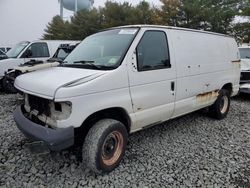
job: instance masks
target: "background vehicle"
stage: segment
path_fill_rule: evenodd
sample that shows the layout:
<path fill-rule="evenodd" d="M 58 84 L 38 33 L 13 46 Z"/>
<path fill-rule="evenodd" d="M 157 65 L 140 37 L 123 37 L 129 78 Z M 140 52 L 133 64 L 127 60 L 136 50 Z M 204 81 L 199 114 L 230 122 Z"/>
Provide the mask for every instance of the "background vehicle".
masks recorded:
<path fill-rule="evenodd" d="M 240 92 L 243 93 L 249 93 L 250 95 L 250 46 L 243 46 L 245 47 L 240 47 L 239 49 L 241 57 L 241 77 L 240 84 L 241 82 Z"/>
<path fill-rule="evenodd" d="M 7 59 L 8 58 L 6 54 L 2 51 L 0 49 L 0 60 L 5 59 Z"/>
<path fill-rule="evenodd" d="M 12 48 L 8 47 L 0 47 L 0 50 L 5 53 L 6 53 Z"/>
<path fill-rule="evenodd" d="M 61 150 L 69 147 L 81 140 L 83 161 L 87 167 L 96 172 L 109 172 L 118 166 L 124 154 L 129 134 L 194 111 L 208 107 L 211 116 L 217 119 L 222 119 L 227 116 L 230 105 L 230 96 L 234 96 L 239 92 L 240 70 L 240 57 L 236 41 L 231 37 L 225 35 L 182 28 L 140 25 L 134 26 L 119 27 L 104 31 L 85 38 L 65 60 L 62 66 L 22 75 L 15 80 L 15 87 L 24 92 L 25 103 L 15 111 L 14 118 L 18 127 L 27 137 L 44 142 L 52 150 Z"/>
<path fill-rule="evenodd" d="M 53 56 L 53 57 L 45 61 L 32 60 L 16 67 L 13 69 L 9 69 L 6 73 L 5 71 L 5 76 L 3 77 L 2 82 L 3 90 L 7 93 L 17 93 L 17 89 L 14 86 L 14 82 L 17 76 L 21 75 L 22 74 L 39 70 L 43 69 L 57 66 L 70 54 L 80 41 L 77 42 L 73 42 L 70 44 L 61 44 Z"/>
<path fill-rule="evenodd" d="M 18 43 L 17 45 L 7 52 L 8 59 L 1 60 L 0 63 L 0 88 L 2 85 L 2 80 L 4 76 L 5 72 L 18 66 L 19 65 L 23 64 L 32 60 L 44 61 L 52 57 L 56 51 L 60 44 L 69 44 L 75 41 L 57 41 L 49 40 L 51 41 L 42 40 L 38 40 L 36 41 L 30 42 L 26 41 Z"/>

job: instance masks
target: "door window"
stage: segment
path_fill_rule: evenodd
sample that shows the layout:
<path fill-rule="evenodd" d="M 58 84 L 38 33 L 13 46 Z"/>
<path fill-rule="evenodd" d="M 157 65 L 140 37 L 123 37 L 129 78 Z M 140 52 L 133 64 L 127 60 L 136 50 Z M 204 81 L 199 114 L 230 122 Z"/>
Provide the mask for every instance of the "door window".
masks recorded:
<path fill-rule="evenodd" d="M 138 70 L 141 71 L 155 70 L 159 69 L 170 68 L 171 66 L 170 62 L 169 49 L 167 41 L 167 37 L 164 31 L 146 31 L 143 36 L 136 50 L 137 52 L 137 56 Z"/>
<path fill-rule="evenodd" d="M 5 52 L 5 48 L 0 48 L 1 51 L 4 52 Z"/>
<path fill-rule="evenodd" d="M 29 57 L 27 58 L 38 58 L 49 57 L 49 52 L 48 47 L 46 43 L 34 43 L 30 45 L 26 51 L 27 51 L 31 52 L 29 53 Z"/>
<path fill-rule="evenodd" d="M 57 57 L 59 59 L 64 60 L 67 56 L 69 53 L 67 53 L 64 49 L 60 49 L 58 52 Z"/>

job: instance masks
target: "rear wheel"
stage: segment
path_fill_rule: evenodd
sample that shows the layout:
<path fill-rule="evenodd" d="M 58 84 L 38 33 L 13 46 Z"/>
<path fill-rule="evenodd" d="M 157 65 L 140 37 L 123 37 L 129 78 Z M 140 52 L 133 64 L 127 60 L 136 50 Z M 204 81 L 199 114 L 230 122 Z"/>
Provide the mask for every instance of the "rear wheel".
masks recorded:
<path fill-rule="evenodd" d="M 230 107 L 230 95 L 228 91 L 224 89 L 222 89 L 219 93 L 219 95 L 217 99 L 213 105 L 209 107 L 209 111 L 212 117 L 213 117 L 220 120 L 220 119 L 224 119 L 227 115 Z"/>
<path fill-rule="evenodd" d="M 82 151 L 83 161 L 88 168 L 93 171 L 97 173 L 105 172 L 109 172 L 115 169 L 119 164 L 121 160 L 124 155 L 127 143 L 128 135 L 127 131 L 124 125 L 120 122 L 116 120 L 110 119 L 104 119 L 97 122 L 90 130 L 86 137 L 84 142 Z"/>

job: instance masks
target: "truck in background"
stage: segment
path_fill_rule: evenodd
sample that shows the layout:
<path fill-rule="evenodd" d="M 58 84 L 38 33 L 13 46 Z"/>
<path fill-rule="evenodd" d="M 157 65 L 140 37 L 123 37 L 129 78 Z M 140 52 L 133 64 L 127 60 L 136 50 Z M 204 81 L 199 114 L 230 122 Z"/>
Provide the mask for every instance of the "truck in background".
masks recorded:
<path fill-rule="evenodd" d="M 2 88 L 2 83 L 5 72 L 29 61 L 33 60 L 40 61 L 44 61 L 50 58 L 54 55 L 60 44 L 69 44 L 75 41 L 56 40 L 37 40 L 32 42 L 24 41 L 19 43 L 10 50 L 7 53 L 8 58 L 6 59 L 0 60 L 0 88 Z"/>
<path fill-rule="evenodd" d="M 14 86 L 14 82 L 17 76 L 27 73 L 32 72 L 43 69 L 57 66 L 69 55 L 80 42 L 81 41 L 73 41 L 75 42 L 65 44 L 61 44 L 58 48 L 53 57 L 45 61 L 33 60 L 30 61 L 16 67 L 5 72 L 5 75 L 2 80 L 2 85 L 4 92 L 9 93 L 17 93 L 18 91 Z"/>
<path fill-rule="evenodd" d="M 241 70 L 240 89 L 240 93 L 245 93 L 250 94 L 250 46 L 241 46 L 243 47 L 239 47 L 240 54 L 241 58 Z"/>
<path fill-rule="evenodd" d="M 8 58 L 6 54 L 2 51 L 0 49 L 0 60 L 5 59 L 7 59 Z"/>
<path fill-rule="evenodd" d="M 8 47 L 0 47 L 0 50 L 5 53 L 6 53 L 12 48 Z"/>

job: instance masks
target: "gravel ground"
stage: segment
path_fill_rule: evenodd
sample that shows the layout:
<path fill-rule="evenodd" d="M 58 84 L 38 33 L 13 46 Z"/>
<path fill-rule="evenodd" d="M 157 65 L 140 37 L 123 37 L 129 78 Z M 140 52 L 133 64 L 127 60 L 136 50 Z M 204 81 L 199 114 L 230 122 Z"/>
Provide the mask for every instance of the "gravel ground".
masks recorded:
<path fill-rule="evenodd" d="M 30 141 L 23 136 L 16 127 L 12 117 L 12 113 L 16 105 L 16 96 L 0 94 L 0 187 L 101 187 L 250 187 L 250 96 L 241 97 L 237 97 L 232 100 L 232 106 L 227 118 L 221 121 L 214 120 L 199 112 L 196 112 L 140 132 L 131 135 L 125 157 L 120 166 L 114 171 L 109 174 L 101 175 L 96 175 L 84 169 L 79 156 L 77 150 L 69 150 L 58 153 L 53 153 L 41 155 L 34 155 L 28 150 L 26 146 Z"/>

